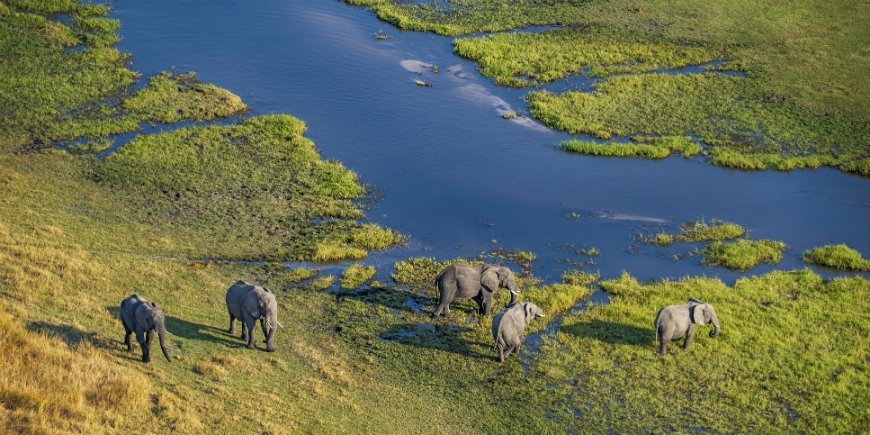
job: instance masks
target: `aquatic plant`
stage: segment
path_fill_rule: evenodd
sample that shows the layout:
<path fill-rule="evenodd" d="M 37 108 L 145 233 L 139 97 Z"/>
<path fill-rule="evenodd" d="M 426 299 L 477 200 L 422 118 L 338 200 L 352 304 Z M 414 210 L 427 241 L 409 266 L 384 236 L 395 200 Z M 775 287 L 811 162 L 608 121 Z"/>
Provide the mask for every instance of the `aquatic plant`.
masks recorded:
<path fill-rule="evenodd" d="M 765 240 L 750 240 L 742 239 L 735 242 L 724 243 L 717 241 L 710 244 L 701 251 L 703 258 L 702 262 L 707 265 L 718 266 L 744 271 L 748 270 L 763 262 L 770 264 L 778 263 L 782 258 L 785 244 L 779 241 Z"/>
<path fill-rule="evenodd" d="M 565 284 L 577 286 L 587 286 L 592 284 L 599 280 L 600 276 L 599 274 L 593 274 L 578 270 L 567 270 L 562 275 L 562 282 Z"/>
<path fill-rule="evenodd" d="M 560 145 L 561 149 L 574 153 L 598 156 L 647 158 L 652 159 L 663 159 L 675 153 L 681 154 L 686 158 L 692 157 L 701 152 L 701 147 L 689 137 L 681 136 L 664 136 L 660 137 L 646 136 L 648 137 L 639 136 L 631 138 L 633 143 L 615 143 L 603 144 L 595 142 L 575 140 L 564 141 Z"/>
<path fill-rule="evenodd" d="M 342 274 L 340 283 L 341 289 L 354 289 L 362 285 L 373 277 L 376 271 L 374 266 L 362 266 L 358 264 L 353 264 L 345 269 Z"/>
<path fill-rule="evenodd" d="M 680 232 L 676 234 L 665 232 L 660 232 L 650 237 L 641 237 L 645 242 L 663 246 L 668 246 L 674 243 L 718 241 L 734 239 L 745 236 L 747 231 L 739 225 L 713 219 L 709 225 L 702 220 L 683 223 L 680 227 Z"/>
<path fill-rule="evenodd" d="M 827 245 L 807 250 L 803 253 L 802 257 L 805 262 L 838 269 L 857 271 L 870 271 L 870 260 L 865 259 L 859 252 L 845 244 L 838 244 L 836 245 Z"/>

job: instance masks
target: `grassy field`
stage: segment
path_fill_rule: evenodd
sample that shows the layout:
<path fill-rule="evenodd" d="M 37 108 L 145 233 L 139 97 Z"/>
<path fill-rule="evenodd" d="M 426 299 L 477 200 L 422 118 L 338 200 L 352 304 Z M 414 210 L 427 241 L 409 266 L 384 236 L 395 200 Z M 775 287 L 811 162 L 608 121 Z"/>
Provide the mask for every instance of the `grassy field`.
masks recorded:
<path fill-rule="evenodd" d="M 719 0 L 708 2 L 649 0 L 586 1 L 550 0 L 437 0 L 412 4 L 389 0 L 347 0 L 351 4 L 369 6 L 381 18 L 404 29 L 434 32 L 452 37 L 477 32 L 495 32 L 531 26 L 555 26 L 560 28 L 528 34 L 520 32 L 456 39 L 454 52 L 477 62 L 483 74 L 506 86 L 530 86 L 579 73 L 602 78 L 592 93 L 569 91 L 559 94 L 536 91 L 529 95 L 531 114 L 555 129 L 607 138 L 633 135 L 698 136 L 708 149 L 710 163 L 742 170 L 785 170 L 831 166 L 862 175 L 870 175 L 870 129 L 865 108 L 870 104 L 870 64 L 866 47 L 870 32 L 864 22 L 870 11 L 868 3 L 803 0 L 787 4 L 771 1 Z M 668 73 L 661 70 L 698 64 L 701 73 Z M 634 153 L 636 157 L 658 158 L 659 154 Z"/>
<path fill-rule="evenodd" d="M 811 249 L 804 252 L 803 257 L 804 261 L 815 264 L 836 269 L 858 271 L 870 271 L 870 260 L 865 259 L 860 253 L 844 244 L 828 245 Z"/>
<path fill-rule="evenodd" d="M 565 273 L 561 284 L 545 284 L 529 273 L 518 279 L 524 299 L 543 307 L 548 319 L 529 325 L 533 336 L 524 355 L 499 366 L 492 344 L 489 319 L 475 313 L 472 301 L 454 303 L 452 319 L 431 322 L 436 292 L 433 279 L 447 262 L 414 257 L 394 265 L 392 283 L 365 282 L 378 270 L 360 266 L 342 274 L 353 292 L 325 293 L 336 281 L 317 264 L 288 268 L 277 260 L 355 260 L 403 241 L 395 231 L 360 222 L 365 215 L 353 200 L 365 194 L 354 174 L 339 163 L 321 160 L 301 121 L 288 115 L 261 116 L 223 125 L 189 127 L 158 135 L 141 135 L 104 159 L 93 156 L 111 143 L 111 132 L 136 130 L 141 123 L 212 119 L 241 113 L 247 107 L 230 92 L 197 81 L 188 74 L 158 75 L 137 93 L 129 90 L 139 75 L 126 67 L 127 56 L 111 48 L 119 23 L 105 18 L 108 8 L 62 0 L 3 0 L 0 7 L 0 231 L 0 427 L 14 433 L 289 433 L 431 433 L 645 431 L 857 432 L 868 424 L 867 343 L 870 284 L 859 276 L 825 281 L 811 271 L 779 272 L 742 279 L 732 287 L 710 278 L 642 284 L 627 275 L 599 283 L 611 296 L 611 304 L 575 310 L 593 291 L 599 277 L 576 269 Z M 264 285 L 276 292 L 282 328 L 275 334 L 276 353 L 247 350 L 238 338 L 228 335 L 224 293 L 238 278 Z M 714 304 L 723 326 L 716 340 L 702 334 L 687 352 L 676 350 L 664 359 L 655 358 L 652 324 L 656 309 L 694 296 Z M 116 306 L 133 292 L 158 303 L 166 316 L 172 364 L 156 358 L 148 365 L 124 350 Z M 534 254 L 504 251 L 499 258 L 528 272 Z M 71 14 L 70 26 L 55 21 L 52 14 Z M 508 301 L 507 291 L 497 294 L 497 310 Z M 54 146 L 82 142 L 68 151 Z"/>

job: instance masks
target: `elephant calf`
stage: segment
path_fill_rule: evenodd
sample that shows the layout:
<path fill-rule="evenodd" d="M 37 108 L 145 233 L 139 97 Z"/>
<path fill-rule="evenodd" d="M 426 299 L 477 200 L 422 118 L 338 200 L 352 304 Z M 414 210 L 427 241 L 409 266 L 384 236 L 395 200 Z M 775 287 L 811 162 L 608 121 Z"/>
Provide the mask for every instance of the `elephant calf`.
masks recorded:
<path fill-rule="evenodd" d="M 468 299 L 474 299 L 478 306 L 481 314 L 490 315 L 492 311 L 492 302 L 493 294 L 500 288 L 507 288 L 511 293 L 511 305 L 517 302 L 518 288 L 513 272 L 507 267 L 485 264 L 481 266 L 471 266 L 463 264 L 454 264 L 444 269 L 436 278 L 436 282 L 439 292 L 439 304 L 433 313 L 433 317 L 437 317 L 443 313 L 446 317 L 450 315 L 449 304 L 455 300 Z"/>
<path fill-rule="evenodd" d="M 279 325 L 277 318 L 277 302 L 274 294 L 268 289 L 239 280 L 230 287 L 226 294 L 226 303 L 230 319 L 229 334 L 235 334 L 235 319 L 240 319 L 242 323 L 241 339 L 247 342 L 247 348 L 255 348 L 253 333 L 256 322 L 259 318 L 268 352 L 276 351 L 272 341 L 275 331 Z"/>
<path fill-rule="evenodd" d="M 672 340 L 676 340 L 685 336 L 683 347 L 685 350 L 693 342 L 696 329 L 696 325 L 704 325 L 711 322 L 714 326 L 714 330 L 710 331 L 709 336 L 716 337 L 720 331 L 720 325 L 712 305 L 690 298 L 686 304 L 669 306 L 662 309 L 657 313 L 654 324 L 655 324 L 656 337 L 659 342 L 658 354 L 665 355 L 667 346 Z"/>
<path fill-rule="evenodd" d="M 500 361 L 502 364 L 514 349 L 519 356 L 521 348 L 525 335 L 525 329 L 530 322 L 535 319 L 544 317 L 543 311 L 533 303 L 527 302 L 509 305 L 505 310 L 494 316 L 492 324 L 492 332 L 496 347 L 499 353 Z"/>
<path fill-rule="evenodd" d="M 134 293 L 120 303 L 120 317 L 125 330 L 125 338 L 124 343 L 127 347 L 127 352 L 132 352 L 131 335 L 134 331 L 142 352 L 142 362 L 150 362 L 150 346 L 155 330 L 158 335 L 161 349 L 167 361 L 171 362 L 165 346 L 165 337 L 167 333 L 165 326 L 165 319 L 162 312 L 155 303 L 149 302 Z"/>

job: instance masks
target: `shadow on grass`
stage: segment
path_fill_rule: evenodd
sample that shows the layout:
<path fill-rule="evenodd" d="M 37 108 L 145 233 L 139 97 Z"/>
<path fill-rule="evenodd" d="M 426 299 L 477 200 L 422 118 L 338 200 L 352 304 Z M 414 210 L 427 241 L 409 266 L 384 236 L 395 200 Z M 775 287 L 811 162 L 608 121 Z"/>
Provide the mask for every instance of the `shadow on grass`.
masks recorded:
<path fill-rule="evenodd" d="M 483 347 L 491 347 L 491 344 L 467 340 L 460 335 L 473 330 L 472 328 L 453 324 L 441 324 L 437 325 L 430 323 L 406 323 L 393 326 L 388 330 L 379 336 L 381 340 L 424 349 L 443 351 L 467 357 L 497 360 L 496 354 L 482 354 L 472 349 L 472 345 Z"/>
<path fill-rule="evenodd" d="M 587 322 L 581 322 L 566 326 L 563 325 L 559 331 L 574 335 L 579 338 L 588 338 L 595 339 L 608 344 L 623 344 L 641 346 L 651 346 L 655 339 L 653 328 L 641 328 L 636 326 L 594 319 Z"/>
<path fill-rule="evenodd" d="M 237 337 L 233 340 L 226 330 L 212 326 L 190 322 L 176 317 L 167 315 L 165 318 L 165 326 L 169 334 L 168 339 L 170 348 L 177 347 L 179 343 L 174 343 L 172 339 L 174 335 L 185 339 L 203 341 L 223 345 L 227 347 L 241 347 L 245 344 Z M 119 318 L 119 307 L 110 306 L 106 308 L 115 318 Z M 118 322 L 118 329 L 120 338 L 118 342 L 123 343 L 124 329 L 119 319 Z M 236 330 L 240 333 L 240 324 L 237 320 Z M 131 338 L 135 346 L 137 346 L 134 334 Z"/>
<path fill-rule="evenodd" d="M 82 343 L 86 342 L 95 347 L 106 349 L 110 349 L 114 348 L 112 339 L 101 336 L 94 332 L 86 332 L 74 326 L 62 324 L 39 321 L 37 322 L 31 322 L 27 325 L 27 329 L 32 332 L 40 333 L 58 338 L 71 347 L 76 347 Z M 120 334 L 123 337 L 123 329 L 119 322 Z"/>

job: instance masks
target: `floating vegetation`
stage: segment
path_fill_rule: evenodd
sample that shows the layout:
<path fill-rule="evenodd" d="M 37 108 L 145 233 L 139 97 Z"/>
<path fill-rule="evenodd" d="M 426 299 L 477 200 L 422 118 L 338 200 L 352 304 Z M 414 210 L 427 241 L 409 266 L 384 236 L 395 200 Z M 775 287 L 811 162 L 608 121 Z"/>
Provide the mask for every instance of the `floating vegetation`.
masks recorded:
<path fill-rule="evenodd" d="M 660 232 L 653 236 L 649 237 L 641 237 L 642 241 L 662 246 L 668 246 L 675 243 L 719 241 L 739 238 L 746 235 L 746 230 L 739 225 L 717 220 L 713 220 L 709 225 L 703 221 L 699 221 L 685 222 L 680 226 L 680 232 L 676 234 L 665 232 Z"/>
<path fill-rule="evenodd" d="M 748 270 L 763 262 L 769 264 L 774 264 L 781 261 L 785 247 L 784 242 L 768 240 L 750 240 L 742 239 L 732 243 L 713 242 L 701 251 L 703 258 L 702 262 L 707 265 L 724 267 L 742 271 Z"/>
<path fill-rule="evenodd" d="M 416 85 L 422 87 L 432 87 L 432 83 L 419 79 L 415 79 L 413 80 Z"/>
<path fill-rule="evenodd" d="M 682 154 L 686 159 L 701 153 L 701 146 L 694 142 L 689 136 L 664 136 L 660 137 L 650 136 L 637 136 L 632 138 L 632 143 L 617 143 L 603 144 L 589 141 L 571 140 L 560 143 L 560 148 L 570 152 L 596 156 L 619 157 L 627 157 L 657 159 L 665 158 L 675 153 Z"/>
<path fill-rule="evenodd" d="M 376 271 L 375 267 L 371 266 L 362 266 L 358 264 L 353 264 L 344 270 L 341 277 L 340 286 L 343 289 L 354 289 L 359 287 L 371 279 L 374 275 Z"/>
<path fill-rule="evenodd" d="M 828 245 L 807 250 L 803 253 L 802 257 L 805 262 L 819 265 L 836 269 L 867 272 L 870 271 L 870 260 L 865 259 L 858 251 L 849 247 L 845 244 L 839 244 L 837 245 Z"/>
<path fill-rule="evenodd" d="M 594 283 L 600 279 L 600 275 L 588 273 L 580 270 L 570 270 L 563 273 L 562 277 L 562 281 L 564 284 L 578 286 L 587 286 Z"/>

